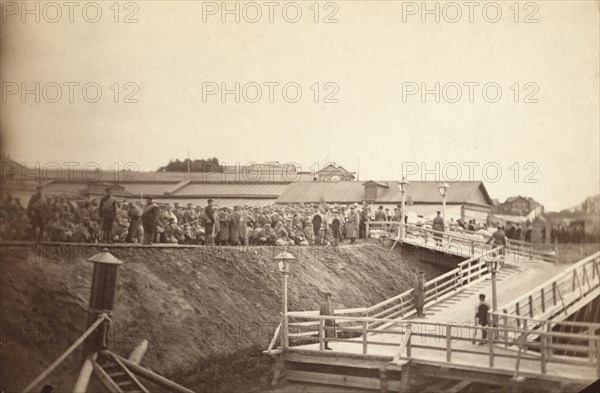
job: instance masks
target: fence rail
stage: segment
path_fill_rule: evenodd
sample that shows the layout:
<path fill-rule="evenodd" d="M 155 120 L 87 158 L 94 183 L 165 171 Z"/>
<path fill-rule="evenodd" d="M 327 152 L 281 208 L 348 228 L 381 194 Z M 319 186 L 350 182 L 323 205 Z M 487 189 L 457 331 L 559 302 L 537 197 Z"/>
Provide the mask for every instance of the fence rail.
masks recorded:
<path fill-rule="evenodd" d="M 501 318 L 505 316 L 518 325 L 525 323 L 530 318 L 535 318 L 542 320 L 552 317 L 559 313 L 568 314 L 568 308 L 573 306 L 576 302 L 589 297 L 593 298 L 600 293 L 600 251 L 571 266 L 556 276 L 500 308 L 503 312 L 491 313 Z"/>
<path fill-rule="evenodd" d="M 396 238 L 398 236 L 401 223 L 397 221 L 367 221 L 366 224 L 366 232 L 369 237 L 376 235 L 380 237 Z"/>
<path fill-rule="evenodd" d="M 548 363 L 595 366 L 596 377 L 600 377 L 600 336 L 589 332 L 577 333 L 565 333 L 548 330 L 533 330 L 521 328 L 447 324 L 432 322 L 416 322 L 387 318 L 336 316 L 309 316 L 292 312 L 288 315 L 290 319 L 310 319 L 314 328 L 311 333 L 318 343 L 321 352 L 329 342 L 342 342 L 358 346 L 355 354 L 381 354 L 381 350 L 372 350 L 373 346 L 381 347 L 386 346 L 399 348 L 392 361 L 397 362 L 401 359 L 418 359 L 418 350 L 432 350 L 440 353 L 446 362 L 452 362 L 453 354 L 462 353 L 476 355 L 475 364 L 488 363 L 492 368 L 496 358 L 508 358 L 515 359 L 517 369 L 519 361 L 525 360 L 539 362 L 540 374 L 546 374 Z M 530 349 L 535 349 L 539 352 L 501 351 L 499 346 L 506 343 L 505 337 L 518 337 L 510 345 L 525 345 Z M 461 345 L 461 343 L 485 342 L 478 338 L 484 330 L 491 339 L 485 341 L 488 350 L 483 351 Z M 397 336 L 398 340 L 382 341 L 378 334 L 393 335 Z M 361 337 L 349 338 L 342 338 L 344 332 L 361 333 Z M 577 356 L 564 356 L 565 349 L 580 354 Z M 536 342 L 526 341 L 529 336 L 536 336 L 540 340 Z M 375 324 L 382 325 L 377 329 L 369 328 Z M 585 324 L 592 328 L 597 328 L 596 324 Z"/>
<path fill-rule="evenodd" d="M 425 305 L 445 299 L 466 286 L 481 279 L 489 273 L 485 263 L 485 257 L 490 253 L 499 253 L 503 247 L 498 247 L 483 253 L 481 256 L 471 258 L 458 264 L 456 268 L 425 283 Z M 414 303 L 414 289 L 410 289 L 400 294 L 385 300 L 366 309 L 364 316 L 378 318 L 403 318 L 411 315 L 416 311 Z"/>

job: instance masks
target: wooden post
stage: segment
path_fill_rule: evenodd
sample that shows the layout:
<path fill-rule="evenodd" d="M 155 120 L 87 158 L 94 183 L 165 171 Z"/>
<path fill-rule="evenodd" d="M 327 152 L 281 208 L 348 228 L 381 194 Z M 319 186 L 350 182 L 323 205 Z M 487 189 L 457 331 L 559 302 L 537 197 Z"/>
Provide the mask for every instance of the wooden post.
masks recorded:
<path fill-rule="evenodd" d="M 73 389 L 73 393 L 86 393 L 90 378 L 92 374 L 93 370 L 93 362 L 97 357 L 97 353 L 90 353 L 87 357 L 83 364 L 81 369 L 77 380 L 75 385 Z"/>
<path fill-rule="evenodd" d="M 530 317 L 532 317 L 534 316 L 533 309 L 533 298 L 531 294 L 529 297 L 529 303 Z"/>
<path fill-rule="evenodd" d="M 324 322 L 326 322 L 322 319 L 320 319 L 319 322 L 318 339 L 319 337 L 319 348 L 322 352 L 323 351 L 325 347 L 324 338 Z"/>
<path fill-rule="evenodd" d="M 494 336 L 489 337 L 491 336 L 489 335 L 496 335 L 495 328 L 489 328 L 485 327 L 483 328 L 487 328 L 488 332 L 489 352 L 489 365 L 490 367 L 494 367 Z"/>
<path fill-rule="evenodd" d="M 473 240 L 471 240 L 470 248 L 471 250 L 471 258 L 474 258 L 475 254 L 475 246 Z"/>
<path fill-rule="evenodd" d="M 411 345 L 412 337 L 412 330 L 411 326 L 413 326 L 409 323 L 407 326 L 411 331 L 408 335 L 407 343 L 406 347 L 407 353 L 407 357 L 410 358 L 412 353 L 412 343 Z"/>
<path fill-rule="evenodd" d="M 589 351 L 589 357 L 590 361 L 594 362 L 595 352 L 595 340 L 593 339 L 588 339 Z M 594 331 L 592 328 L 588 328 L 587 331 L 587 335 L 592 336 L 594 336 Z M 588 307 L 590 307 L 589 304 Z M 600 359 L 597 360 L 600 361 Z"/>
<path fill-rule="evenodd" d="M 540 340 L 541 346 L 540 350 L 541 358 L 541 370 L 542 374 L 546 374 L 546 361 L 547 363 L 546 342 L 547 336 L 542 332 L 540 336 Z"/>
<path fill-rule="evenodd" d="M 381 393 L 387 393 L 388 391 L 387 371 L 385 367 L 381 367 L 379 370 L 380 385 L 380 389 Z"/>
<path fill-rule="evenodd" d="M 459 265 L 459 272 L 460 286 L 461 290 L 463 287 L 463 269 L 462 265 Z"/>
<path fill-rule="evenodd" d="M 508 316 L 505 311 L 503 317 L 503 328 L 505 329 L 504 332 L 504 339 L 505 347 L 508 347 Z"/>
<path fill-rule="evenodd" d="M 557 304 L 556 289 L 556 284 L 555 280 L 552 284 L 552 289 L 553 305 L 555 306 Z"/>
<path fill-rule="evenodd" d="M 451 325 L 447 325 L 446 328 L 446 338 L 447 342 L 446 349 L 446 358 L 447 362 L 451 362 Z"/>
<path fill-rule="evenodd" d="M 367 354 L 368 337 L 367 336 L 368 332 L 367 331 L 368 327 L 368 323 L 367 321 L 363 321 L 363 333 L 362 342 L 363 346 L 362 351 L 363 349 L 363 354 Z"/>
<path fill-rule="evenodd" d="M 518 301 L 515 306 L 515 312 L 517 316 L 520 316 L 520 305 Z M 517 328 L 520 328 L 520 318 L 516 318 L 517 324 Z"/>
<path fill-rule="evenodd" d="M 542 312 L 545 313 L 545 301 L 544 288 L 542 288 L 541 291 L 541 302 Z"/>
<path fill-rule="evenodd" d="M 597 342 L 595 346 L 596 354 L 596 367 L 597 365 L 596 373 L 596 377 L 599 378 L 600 378 L 600 344 L 599 346 Z"/>
<path fill-rule="evenodd" d="M 139 345 L 134 348 L 129 357 L 128 360 L 136 364 L 140 364 L 143 357 L 148 347 L 148 341 L 144 339 Z"/>
<path fill-rule="evenodd" d="M 401 375 L 400 387 L 399 392 L 402 393 L 406 393 L 410 391 L 411 390 L 410 377 L 410 363 L 408 363 L 402 366 Z"/>

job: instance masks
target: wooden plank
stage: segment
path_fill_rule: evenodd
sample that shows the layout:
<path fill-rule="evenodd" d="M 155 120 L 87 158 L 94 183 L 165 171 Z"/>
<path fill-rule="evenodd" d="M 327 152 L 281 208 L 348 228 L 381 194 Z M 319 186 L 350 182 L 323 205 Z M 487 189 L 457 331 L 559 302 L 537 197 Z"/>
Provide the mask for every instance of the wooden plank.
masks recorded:
<path fill-rule="evenodd" d="M 381 381 L 377 378 L 359 377 L 353 376 L 304 371 L 294 370 L 286 370 L 286 379 L 291 381 L 306 382 L 330 385 L 377 390 L 381 390 Z M 397 391 L 401 385 L 399 381 L 388 380 L 388 389 Z"/>
<path fill-rule="evenodd" d="M 285 362 L 290 362 L 316 364 L 338 366 L 368 369 L 378 369 L 387 364 L 390 361 L 383 359 L 355 358 L 348 357 L 344 357 L 343 354 L 338 354 L 339 356 L 321 356 L 317 353 L 307 354 L 295 352 L 288 352 L 290 353 L 285 353 L 283 358 Z M 333 353 L 326 353 L 329 355 Z"/>

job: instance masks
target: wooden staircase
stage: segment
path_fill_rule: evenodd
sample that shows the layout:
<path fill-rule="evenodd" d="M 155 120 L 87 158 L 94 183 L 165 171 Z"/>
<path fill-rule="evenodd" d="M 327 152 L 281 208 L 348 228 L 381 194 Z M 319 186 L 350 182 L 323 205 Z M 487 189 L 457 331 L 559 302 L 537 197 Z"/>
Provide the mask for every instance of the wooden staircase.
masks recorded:
<path fill-rule="evenodd" d="M 93 366 L 96 374 L 104 386 L 112 393 L 149 393 L 149 391 L 121 361 L 109 352 L 102 352 L 98 359 L 93 362 Z"/>

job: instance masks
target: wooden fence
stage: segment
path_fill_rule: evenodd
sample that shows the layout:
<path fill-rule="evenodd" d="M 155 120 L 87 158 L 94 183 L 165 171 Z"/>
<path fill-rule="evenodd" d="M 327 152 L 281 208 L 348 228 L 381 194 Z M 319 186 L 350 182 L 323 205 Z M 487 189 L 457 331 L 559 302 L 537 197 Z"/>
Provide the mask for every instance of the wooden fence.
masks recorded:
<path fill-rule="evenodd" d="M 561 273 L 518 298 L 499 308 L 502 312 L 491 313 L 501 318 L 505 315 L 519 326 L 527 323 L 527 318 L 535 318 L 539 320 L 544 320 L 563 313 L 562 319 L 597 297 L 600 292 L 600 251 L 583 259 L 565 270 Z"/>
<path fill-rule="evenodd" d="M 416 322 L 387 318 L 336 316 L 317 316 L 308 317 L 315 327 L 313 335 L 318 343 L 318 351 L 323 351 L 328 342 L 343 342 L 356 347 L 355 351 L 347 347 L 344 352 L 367 355 L 380 355 L 391 351 L 382 351 L 382 347 L 396 347 L 392 362 L 402 359 L 419 359 L 419 350 L 433 351 L 447 362 L 453 362 L 453 355 L 465 353 L 476 356 L 468 361 L 476 365 L 488 363 L 490 367 L 494 367 L 496 358 L 515 358 L 517 370 L 521 361 L 532 361 L 539 364 L 541 374 L 547 374 L 547 364 L 552 363 L 595 367 L 596 376 L 600 378 L 600 336 L 587 333 L 565 333 L 543 330 L 533 330 L 473 325 L 446 324 L 433 322 Z M 527 342 L 528 347 L 538 349 L 539 353 L 515 351 L 500 351 L 500 345 L 504 342 L 503 338 L 510 336 L 520 337 L 524 340 L 529 335 L 536 335 L 540 342 Z M 491 339 L 484 342 L 488 350 L 482 351 L 463 344 L 481 340 L 475 338 L 481 336 L 484 330 Z M 567 347 L 571 348 L 576 347 L 578 351 L 586 354 L 586 359 L 570 356 L 556 355 L 555 350 L 563 350 Z M 343 332 L 360 333 L 360 337 L 352 338 L 341 338 Z M 289 313 L 289 319 L 307 319 L 305 314 Z M 382 339 L 382 335 L 391 336 L 399 336 L 397 340 Z M 522 341 L 516 341 L 517 345 L 522 346 Z M 333 321 L 326 325 L 327 320 Z M 379 328 L 372 327 L 379 324 Z"/>

